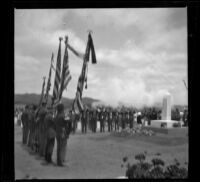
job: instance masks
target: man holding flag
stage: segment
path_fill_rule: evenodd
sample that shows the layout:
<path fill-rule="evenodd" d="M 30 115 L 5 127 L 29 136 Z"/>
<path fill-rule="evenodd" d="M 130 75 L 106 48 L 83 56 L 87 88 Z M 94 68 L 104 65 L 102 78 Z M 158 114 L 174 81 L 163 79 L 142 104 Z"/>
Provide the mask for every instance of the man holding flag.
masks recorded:
<path fill-rule="evenodd" d="M 65 50 L 63 62 L 62 72 L 60 77 L 61 57 L 61 38 L 59 39 L 60 41 L 57 59 L 57 64 L 55 80 L 54 88 L 53 92 L 52 105 L 53 106 L 57 108 L 57 114 L 54 121 L 55 121 L 56 130 L 57 150 L 57 165 L 62 166 L 64 161 L 65 157 L 67 142 L 68 137 L 71 130 L 71 125 L 70 121 L 65 120 L 64 107 L 64 105 L 60 103 L 62 96 L 63 91 L 66 89 L 68 84 L 71 79 L 71 76 L 69 71 L 68 60 L 68 56 L 67 45 L 68 37 L 65 37 Z"/>

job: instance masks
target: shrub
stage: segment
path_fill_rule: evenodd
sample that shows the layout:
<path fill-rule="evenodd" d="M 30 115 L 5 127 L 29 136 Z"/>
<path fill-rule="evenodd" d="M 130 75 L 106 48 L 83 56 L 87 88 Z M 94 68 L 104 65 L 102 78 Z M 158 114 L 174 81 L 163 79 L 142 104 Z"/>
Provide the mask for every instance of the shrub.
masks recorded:
<path fill-rule="evenodd" d="M 135 157 L 135 159 L 140 161 L 141 164 L 146 158 L 145 154 L 141 153 L 139 155 L 138 153 Z"/>
<path fill-rule="evenodd" d="M 154 158 L 153 160 L 152 158 L 152 163 L 154 167 L 159 166 L 159 165 L 164 166 L 165 165 L 164 161 L 158 158 Z"/>
<path fill-rule="evenodd" d="M 135 164 L 130 165 L 129 162 L 126 166 L 127 168 L 126 173 L 126 177 L 131 178 L 187 178 L 188 176 L 188 172 L 186 168 L 182 167 L 180 167 L 180 164 L 176 158 L 174 161 L 175 163 L 167 166 L 166 169 L 164 169 L 165 163 L 162 159 L 157 158 L 153 158 L 151 161 L 151 163 L 145 162 L 146 157 L 145 154 L 141 153 L 136 155 L 135 154 L 135 159 L 140 161 Z M 123 157 L 123 162 L 125 158 L 126 159 L 125 162 L 129 159 L 127 157 Z"/>

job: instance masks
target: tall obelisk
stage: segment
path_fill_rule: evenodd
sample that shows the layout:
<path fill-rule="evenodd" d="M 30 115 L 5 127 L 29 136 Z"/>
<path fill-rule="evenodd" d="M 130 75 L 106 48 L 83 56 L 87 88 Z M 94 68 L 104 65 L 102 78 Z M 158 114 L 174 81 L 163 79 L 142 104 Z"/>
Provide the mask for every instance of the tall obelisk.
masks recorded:
<path fill-rule="evenodd" d="M 163 100 L 162 115 L 162 120 L 171 120 L 171 95 L 170 94 L 166 94 L 168 95 L 164 96 Z"/>

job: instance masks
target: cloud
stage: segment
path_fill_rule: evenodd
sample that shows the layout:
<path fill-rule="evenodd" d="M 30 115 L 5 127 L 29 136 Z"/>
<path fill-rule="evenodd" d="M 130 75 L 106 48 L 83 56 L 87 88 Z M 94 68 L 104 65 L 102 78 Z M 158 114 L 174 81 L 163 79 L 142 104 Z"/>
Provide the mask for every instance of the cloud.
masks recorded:
<path fill-rule="evenodd" d="M 74 9 L 52 10 L 15 10 L 15 84 L 16 92 L 32 92 L 41 93 L 42 77 L 48 74 L 51 55 L 54 51 L 54 60 L 56 60 L 59 36 L 69 35 L 69 43 L 77 50 L 84 54 L 87 40 L 87 30 L 92 29 L 94 33 L 92 34 L 96 51 L 97 61 L 96 66 L 89 63 L 88 78 L 88 89 L 83 91 L 83 96 L 93 97 L 101 100 L 108 104 L 117 105 L 120 101 L 128 104 L 132 103 L 141 106 L 142 104 L 151 105 L 157 102 L 162 102 L 162 98 L 165 93 L 170 92 L 173 96 L 175 103 L 183 104 L 187 102 L 187 94 L 181 80 L 187 78 L 187 43 L 186 10 L 185 8 L 178 9 L 174 8 L 153 8 L 149 9 L 145 8 L 139 9 Z M 75 95 L 78 79 L 82 66 L 82 61 L 69 51 L 69 67 L 72 75 L 72 79 L 67 89 L 62 96 L 73 98 Z M 62 43 L 62 57 L 64 52 L 64 40 Z M 52 84 L 54 80 L 54 73 L 52 76 Z"/>

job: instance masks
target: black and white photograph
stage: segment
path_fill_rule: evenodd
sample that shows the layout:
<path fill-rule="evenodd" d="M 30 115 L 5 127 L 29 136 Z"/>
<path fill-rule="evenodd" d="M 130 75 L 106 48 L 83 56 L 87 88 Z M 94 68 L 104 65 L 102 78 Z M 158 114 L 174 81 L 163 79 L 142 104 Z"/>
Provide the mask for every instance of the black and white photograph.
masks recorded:
<path fill-rule="evenodd" d="M 14 9 L 14 163 L 15 179 L 136 179 L 144 178 L 151 179 L 169 179 L 188 178 L 189 151 L 188 132 L 188 125 L 189 121 L 188 114 L 188 46 L 187 7 L 156 7 L 152 8 L 101 8 L 47 9 Z"/>

